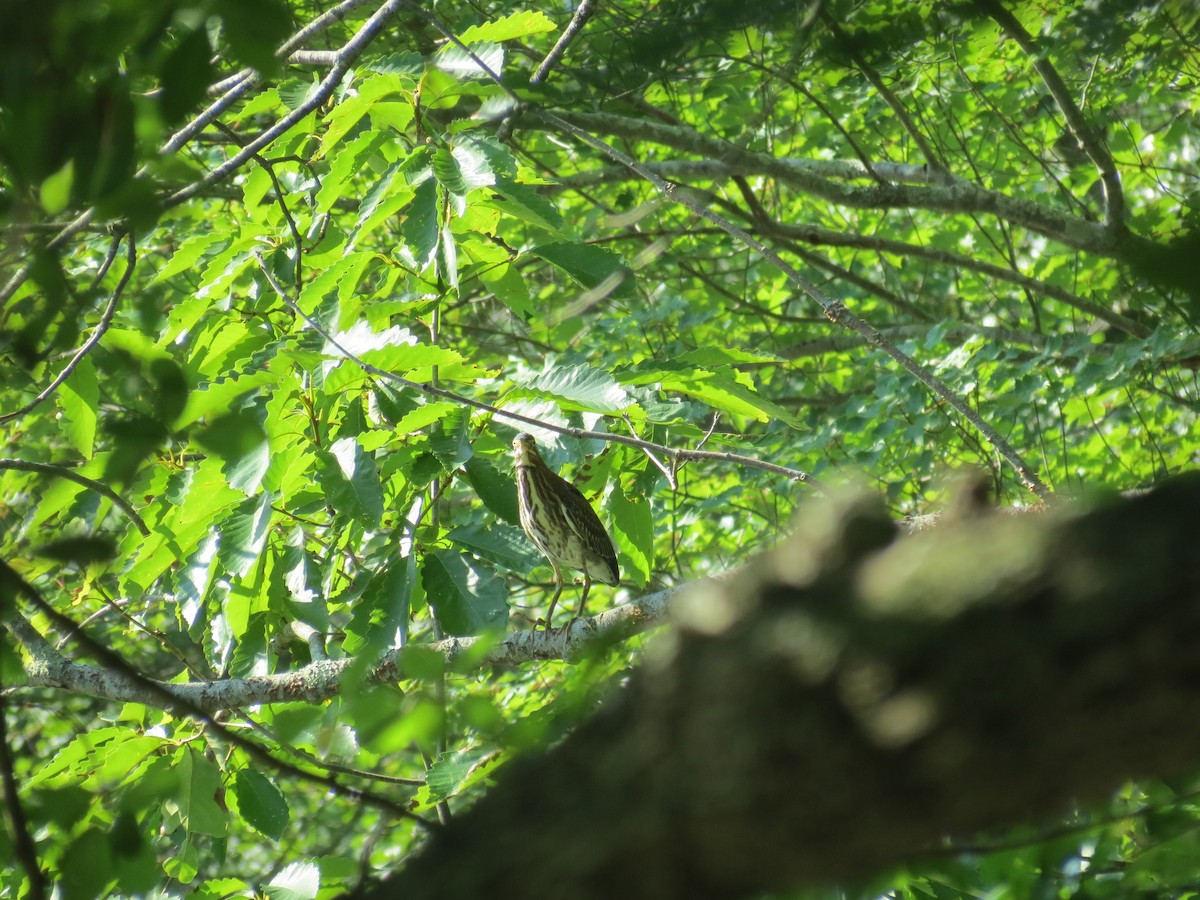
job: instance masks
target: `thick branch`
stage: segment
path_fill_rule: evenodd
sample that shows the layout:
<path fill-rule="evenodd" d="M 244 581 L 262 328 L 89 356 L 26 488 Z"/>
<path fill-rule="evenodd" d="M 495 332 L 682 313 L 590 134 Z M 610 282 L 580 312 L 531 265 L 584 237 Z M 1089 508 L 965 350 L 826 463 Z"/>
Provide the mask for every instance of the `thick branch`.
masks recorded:
<path fill-rule="evenodd" d="M 656 593 L 576 622 L 571 628 L 549 633 L 544 630 L 518 632 L 498 638 L 454 637 L 386 653 L 373 665 L 356 658 L 317 661 L 294 671 L 272 675 L 182 683 L 134 678 L 126 671 L 74 663 L 53 650 L 26 620 L 14 614 L 7 624 L 31 656 L 26 668 L 26 687 L 52 687 L 118 702 L 134 702 L 163 709 L 165 694 L 207 713 L 279 702 L 322 702 L 338 695 L 351 675 L 357 683 L 392 684 L 407 678 L 406 656 L 421 655 L 421 671 L 428 671 L 427 658 L 432 654 L 441 657 L 447 669 L 462 672 L 492 665 L 518 665 L 537 660 L 574 659 L 592 642 L 617 642 L 665 621 L 667 603 L 680 589 Z"/>

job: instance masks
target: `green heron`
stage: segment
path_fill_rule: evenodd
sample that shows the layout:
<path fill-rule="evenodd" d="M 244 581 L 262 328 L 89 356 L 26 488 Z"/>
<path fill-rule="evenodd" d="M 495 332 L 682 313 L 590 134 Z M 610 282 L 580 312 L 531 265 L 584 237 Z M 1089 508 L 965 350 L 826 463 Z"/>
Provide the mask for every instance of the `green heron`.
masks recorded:
<path fill-rule="evenodd" d="M 577 618 L 582 617 L 592 578 L 615 587 L 619 582 L 619 568 L 612 541 L 589 502 L 577 488 L 549 469 L 539 454 L 534 438 L 529 433 L 520 433 L 513 442 L 521 524 L 528 536 L 549 561 L 555 574 L 556 589 L 546 612 L 546 629 L 550 628 L 551 617 L 564 585 L 561 566 L 582 571 L 584 575 L 583 590 Z"/>

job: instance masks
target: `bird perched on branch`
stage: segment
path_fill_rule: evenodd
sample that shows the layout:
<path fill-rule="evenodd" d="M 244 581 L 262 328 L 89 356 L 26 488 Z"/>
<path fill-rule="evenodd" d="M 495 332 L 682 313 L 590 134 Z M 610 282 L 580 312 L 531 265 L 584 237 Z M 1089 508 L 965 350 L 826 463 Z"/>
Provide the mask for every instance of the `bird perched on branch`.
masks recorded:
<path fill-rule="evenodd" d="M 578 613 L 574 618 L 582 617 L 592 579 L 615 587 L 619 582 L 619 568 L 612 541 L 589 502 L 578 489 L 549 469 L 539 454 L 534 438 L 529 433 L 520 433 L 513 441 L 520 519 L 523 528 L 535 545 L 547 558 L 554 571 L 556 588 L 547 610 L 545 622 L 549 631 L 553 611 L 564 586 L 561 568 L 566 567 L 584 572 L 583 590 Z"/>

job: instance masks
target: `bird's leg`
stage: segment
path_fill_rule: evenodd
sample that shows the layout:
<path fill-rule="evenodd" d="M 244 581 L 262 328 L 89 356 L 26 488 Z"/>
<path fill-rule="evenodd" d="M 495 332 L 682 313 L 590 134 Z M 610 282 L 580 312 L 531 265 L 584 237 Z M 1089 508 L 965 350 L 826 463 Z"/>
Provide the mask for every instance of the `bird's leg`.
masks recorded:
<path fill-rule="evenodd" d="M 591 582 L 590 575 L 585 572 L 583 584 L 583 589 L 578 611 L 576 615 L 569 621 L 568 626 L 577 620 L 583 618 L 584 614 L 585 606 Z"/>
<path fill-rule="evenodd" d="M 561 571 L 556 563 L 551 562 L 555 575 L 556 589 L 549 603 L 545 618 L 545 627 L 546 631 L 550 631 L 553 612 L 559 598 L 563 590 L 564 584 Z"/>

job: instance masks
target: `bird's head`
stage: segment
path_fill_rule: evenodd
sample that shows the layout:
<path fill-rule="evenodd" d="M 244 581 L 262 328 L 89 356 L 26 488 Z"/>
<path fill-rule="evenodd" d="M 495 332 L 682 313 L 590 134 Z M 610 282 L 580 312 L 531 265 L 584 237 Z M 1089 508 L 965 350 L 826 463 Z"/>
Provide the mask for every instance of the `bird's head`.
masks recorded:
<path fill-rule="evenodd" d="M 531 434 L 522 432 L 516 435 L 512 445 L 517 466 L 532 464 L 540 459 L 535 439 Z"/>

